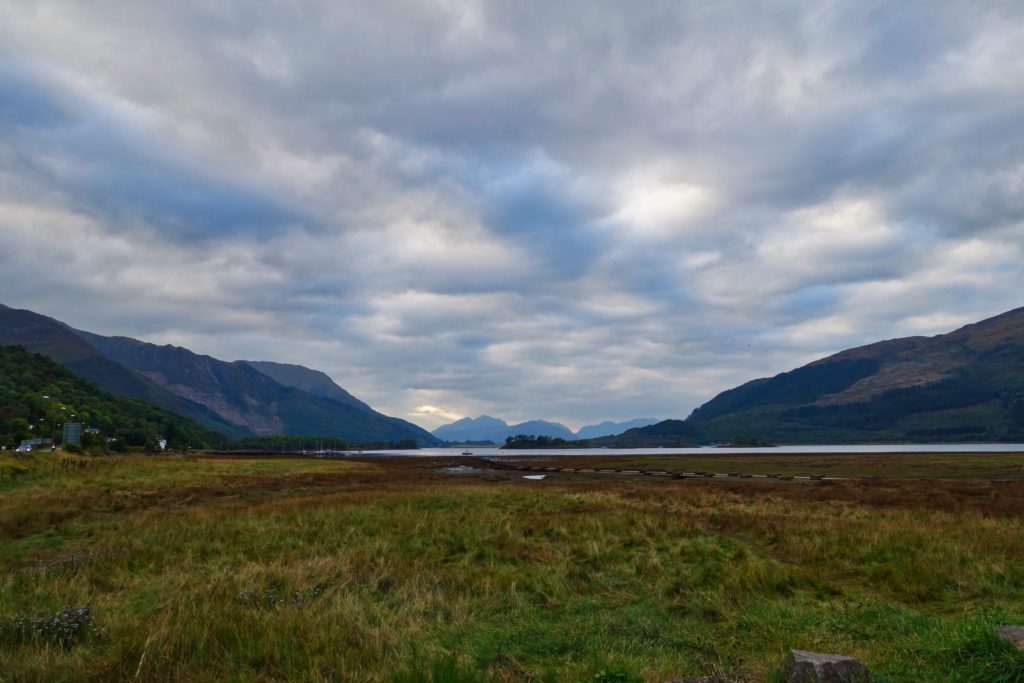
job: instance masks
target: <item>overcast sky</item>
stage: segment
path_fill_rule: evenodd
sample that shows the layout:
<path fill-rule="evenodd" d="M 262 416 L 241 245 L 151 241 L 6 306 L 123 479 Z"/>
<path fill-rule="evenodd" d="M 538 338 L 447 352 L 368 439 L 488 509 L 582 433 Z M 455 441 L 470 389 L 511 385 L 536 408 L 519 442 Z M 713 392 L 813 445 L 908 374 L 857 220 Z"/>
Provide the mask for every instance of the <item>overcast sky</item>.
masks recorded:
<path fill-rule="evenodd" d="M 315 366 L 379 409 L 431 428 L 457 417 L 486 413 L 513 420 L 544 417 L 576 426 L 605 419 L 684 416 L 720 390 L 858 344 L 899 336 L 939 333 L 1024 303 L 1024 3 L 971 1 L 829 2 L 467 2 L 341 1 L 305 2 L 9 0 L 0 4 L 0 302 L 41 312 L 92 331 L 180 345 L 228 360 L 267 359 Z"/>

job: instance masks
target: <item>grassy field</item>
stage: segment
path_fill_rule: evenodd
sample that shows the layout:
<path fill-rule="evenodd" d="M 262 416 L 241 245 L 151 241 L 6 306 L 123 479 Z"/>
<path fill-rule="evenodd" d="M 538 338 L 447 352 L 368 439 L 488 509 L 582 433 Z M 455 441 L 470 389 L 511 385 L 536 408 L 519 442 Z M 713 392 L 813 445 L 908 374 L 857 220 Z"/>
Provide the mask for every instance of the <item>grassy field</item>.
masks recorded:
<path fill-rule="evenodd" d="M 717 673 L 747 673 L 749 680 L 775 680 L 777 666 L 789 647 L 859 656 L 885 681 L 1024 681 L 1024 657 L 993 636 L 995 625 L 1024 622 L 1024 483 L 902 480 L 817 482 L 686 481 L 572 476 L 536 482 L 501 473 L 445 475 L 440 459 L 385 459 L 369 462 L 306 460 L 222 460 L 170 457 L 80 458 L 39 454 L 26 461 L 0 460 L 0 680 L 374 681 L 665 680 Z"/>
<path fill-rule="evenodd" d="M 769 448 L 762 453 L 753 454 L 693 455 L 575 456 L 571 458 L 525 458 L 531 462 L 556 461 L 574 467 L 662 470 L 671 472 L 682 471 L 705 471 L 718 473 L 739 472 L 754 474 L 775 473 L 802 476 L 819 474 L 829 477 L 871 477 L 901 479 L 1001 479 L 1024 480 L 1024 453 L 840 454 L 784 454 Z M 519 458 L 507 458 L 513 462 Z"/>

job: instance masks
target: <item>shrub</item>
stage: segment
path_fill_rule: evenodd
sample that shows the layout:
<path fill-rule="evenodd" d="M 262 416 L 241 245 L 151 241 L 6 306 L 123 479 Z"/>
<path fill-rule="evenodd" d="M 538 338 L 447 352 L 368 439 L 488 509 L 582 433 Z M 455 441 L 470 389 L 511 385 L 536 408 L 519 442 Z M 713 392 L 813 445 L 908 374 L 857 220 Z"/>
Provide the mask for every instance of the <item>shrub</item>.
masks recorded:
<path fill-rule="evenodd" d="M 602 669 L 592 677 L 578 683 L 643 683 L 643 678 L 631 673 L 624 668 L 615 666 Z"/>
<path fill-rule="evenodd" d="M 79 607 L 67 606 L 52 615 L 40 614 L 35 616 L 19 615 L 0 622 L 0 641 L 10 646 L 40 641 L 67 647 L 89 634 L 92 617 L 90 605 Z"/>

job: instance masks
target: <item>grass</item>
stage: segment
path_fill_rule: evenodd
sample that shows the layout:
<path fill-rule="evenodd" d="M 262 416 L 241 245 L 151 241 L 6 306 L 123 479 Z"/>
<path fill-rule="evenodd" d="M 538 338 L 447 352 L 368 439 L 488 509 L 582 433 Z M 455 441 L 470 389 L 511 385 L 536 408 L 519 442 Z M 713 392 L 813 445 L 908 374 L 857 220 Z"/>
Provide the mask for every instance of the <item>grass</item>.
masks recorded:
<path fill-rule="evenodd" d="M 1024 486 L 967 481 L 789 483 L 572 478 L 530 482 L 516 478 L 438 474 L 422 461 L 224 460 L 168 457 L 58 458 L 43 454 L 19 462 L 25 470 L 0 486 L 0 679 L 18 681 L 81 680 L 297 681 L 656 681 L 715 673 L 749 672 L 752 680 L 770 680 L 789 647 L 857 655 L 885 681 L 1024 681 L 1024 657 L 992 634 L 996 624 L 1024 622 Z M 88 620 L 70 636 L 48 635 L 47 619 L 88 606 Z"/>
<path fill-rule="evenodd" d="M 871 477 L 901 479 L 1001 479 L 1024 480 L 1024 453 L 954 453 L 848 454 L 787 454 L 765 449 L 764 453 L 753 454 L 691 455 L 591 456 L 574 456 L 570 458 L 536 458 L 537 463 L 551 460 L 577 467 L 662 470 L 669 471 L 705 471 L 717 473 L 740 472 L 751 474 L 813 475 L 819 474 L 831 477 Z"/>

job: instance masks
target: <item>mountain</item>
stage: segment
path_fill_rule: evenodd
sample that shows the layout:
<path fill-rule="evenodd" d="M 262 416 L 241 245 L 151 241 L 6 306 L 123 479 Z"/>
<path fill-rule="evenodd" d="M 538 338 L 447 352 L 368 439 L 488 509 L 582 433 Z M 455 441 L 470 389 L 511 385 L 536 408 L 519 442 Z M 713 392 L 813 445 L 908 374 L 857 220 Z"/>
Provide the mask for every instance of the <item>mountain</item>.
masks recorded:
<path fill-rule="evenodd" d="M 244 431 L 203 406 L 181 399 L 158 385 L 150 379 L 108 358 L 64 324 L 56 320 L 27 310 L 13 309 L 0 304 L 0 346 L 18 345 L 30 352 L 39 353 L 66 367 L 77 375 L 93 382 L 102 389 L 116 395 L 134 398 L 193 420 L 205 427 L 229 436 L 240 436 Z"/>
<path fill-rule="evenodd" d="M 561 438 L 566 439 L 573 439 L 574 435 L 572 431 L 562 424 L 543 420 L 533 420 L 509 426 L 511 436 L 521 435 L 534 436 L 544 436 Z"/>
<path fill-rule="evenodd" d="M 266 375 L 285 386 L 297 388 L 314 395 L 347 405 L 387 421 L 398 429 L 413 432 L 412 438 L 425 445 L 436 443 L 436 439 L 424 436 L 428 433 L 418 426 L 399 418 L 383 415 L 339 386 L 325 373 L 299 365 L 285 364 L 267 361 L 239 361 Z"/>
<path fill-rule="evenodd" d="M 509 436 L 524 435 L 559 437 L 567 439 L 573 439 L 573 432 L 563 425 L 542 420 L 534 420 L 512 425 L 503 420 L 487 416 L 483 416 L 476 418 L 463 418 L 453 423 L 439 427 L 432 432 L 435 437 L 452 442 L 484 442 L 489 441 L 500 444 Z"/>
<path fill-rule="evenodd" d="M 630 429 L 652 425 L 660 421 L 652 418 L 639 418 L 622 422 L 605 421 L 595 425 L 588 425 L 581 428 L 575 434 L 575 439 L 590 439 L 619 434 Z"/>
<path fill-rule="evenodd" d="M 478 442 L 491 441 L 495 443 L 503 443 L 509 427 L 508 423 L 503 420 L 484 415 L 477 418 L 466 417 L 449 424 L 437 428 L 431 432 L 436 437 L 445 441 L 456 442 Z"/>
<path fill-rule="evenodd" d="M 226 362 L 179 347 L 155 345 L 125 337 L 107 337 L 71 328 L 61 322 L 29 311 L 17 310 L 0 305 L 0 345 L 19 345 L 33 352 L 41 353 L 111 393 L 136 398 L 191 419 L 208 428 L 229 436 L 280 434 L 342 437 L 353 442 L 391 442 L 412 440 L 421 445 L 437 444 L 438 440 L 423 429 L 402 420 L 382 415 L 335 385 L 333 391 L 318 377 L 316 390 L 334 394 L 339 400 L 283 384 L 245 362 Z M 297 366 L 268 369 L 276 374 L 286 373 L 298 383 L 312 381 L 313 371 Z"/>
<path fill-rule="evenodd" d="M 154 447 L 159 438 L 166 439 L 171 448 L 203 447 L 220 440 L 220 435 L 205 429 L 188 419 L 138 400 L 114 395 L 105 391 L 43 355 L 29 352 L 19 346 L 1 346 L 0 351 L 0 445 L 11 447 L 23 439 L 60 437 L 59 425 L 66 420 L 77 421 L 101 431 L 99 435 L 83 434 L 83 444 L 104 448 L 106 438 L 115 438 L 112 447 Z"/>
<path fill-rule="evenodd" d="M 160 346 L 125 337 L 106 337 L 82 331 L 75 332 L 108 358 L 141 374 L 176 396 L 206 407 L 231 424 L 257 435 L 276 434 L 334 436 L 357 442 L 372 442 L 413 440 L 422 445 L 435 444 L 437 440 L 424 430 L 410 423 L 383 415 L 358 402 L 359 406 L 316 395 L 295 387 L 283 385 L 245 361 L 226 362 L 179 347 L 168 345 Z"/>
<path fill-rule="evenodd" d="M 281 385 L 297 388 L 314 395 L 329 399 L 355 407 L 367 412 L 375 412 L 369 405 L 361 401 L 339 386 L 325 373 L 298 365 L 286 364 L 267 361 L 240 361 L 243 363 L 270 377 Z"/>
<path fill-rule="evenodd" d="M 726 442 L 738 435 L 759 436 L 778 443 L 857 443 L 903 441 L 926 442 L 957 441 L 1003 441 L 1024 439 L 1024 308 L 1019 308 L 939 336 L 894 339 L 847 350 L 771 378 L 758 379 L 725 391 L 695 410 L 685 421 L 667 421 L 602 440 L 603 445 L 656 445 L 670 438 L 708 442 Z"/>

